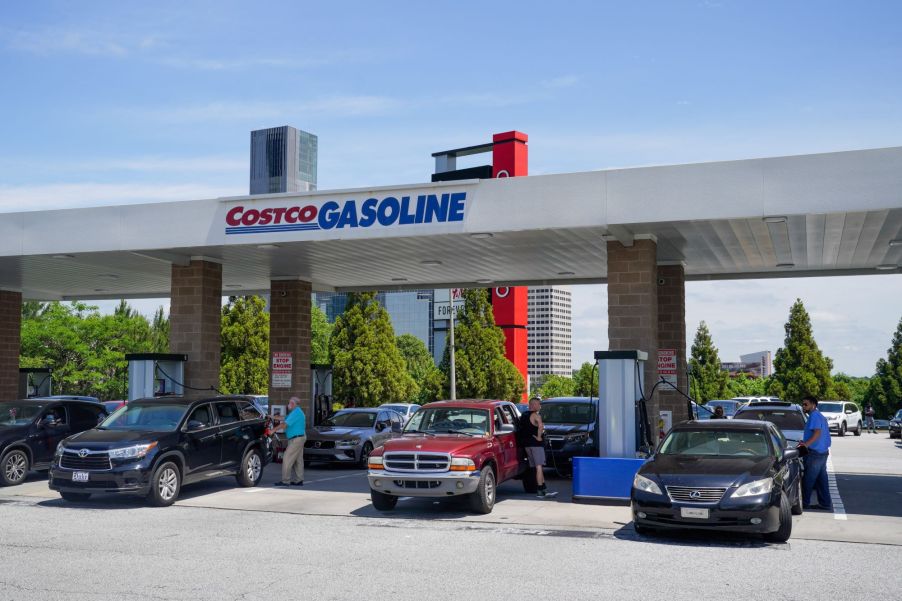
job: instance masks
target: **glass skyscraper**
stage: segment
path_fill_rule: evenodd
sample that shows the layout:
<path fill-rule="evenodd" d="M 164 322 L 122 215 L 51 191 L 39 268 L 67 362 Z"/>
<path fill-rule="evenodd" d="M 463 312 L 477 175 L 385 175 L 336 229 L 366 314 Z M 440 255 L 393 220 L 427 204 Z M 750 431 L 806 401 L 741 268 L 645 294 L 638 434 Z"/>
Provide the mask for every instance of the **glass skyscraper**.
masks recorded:
<path fill-rule="evenodd" d="M 288 126 L 251 131 L 250 195 L 276 193 L 312 191 L 317 189 L 318 138 L 314 135 Z"/>

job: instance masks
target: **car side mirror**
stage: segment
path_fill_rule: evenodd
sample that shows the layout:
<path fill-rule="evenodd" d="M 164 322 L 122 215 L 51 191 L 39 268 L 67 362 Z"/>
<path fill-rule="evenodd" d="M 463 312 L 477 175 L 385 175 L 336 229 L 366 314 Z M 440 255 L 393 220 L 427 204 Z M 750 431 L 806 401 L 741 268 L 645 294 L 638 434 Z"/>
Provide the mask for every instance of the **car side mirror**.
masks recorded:
<path fill-rule="evenodd" d="M 502 433 L 512 433 L 516 432 L 516 427 L 512 424 L 506 424 L 506 423 L 501 425 L 499 429 L 497 429 L 497 433 L 501 434 Z"/>
<path fill-rule="evenodd" d="M 784 450 L 784 459 L 789 460 L 800 458 L 800 454 L 797 448 L 792 448 Z"/>
<path fill-rule="evenodd" d="M 851 415 L 853 412 L 850 410 L 846 410 L 845 413 L 847 415 Z"/>
<path fill-rule="evenodd" d="M 189 420 L 187 424 L 187 431 L 194 431 L 202 429 L 206 426 L 204 423 L 197 420 Z"/>
<path fill-rule="evenodd" d="M 392 423 L 391 429 L 393 433 L 401 433 L 403 430 L 402 424 L 398 423 Z"/>

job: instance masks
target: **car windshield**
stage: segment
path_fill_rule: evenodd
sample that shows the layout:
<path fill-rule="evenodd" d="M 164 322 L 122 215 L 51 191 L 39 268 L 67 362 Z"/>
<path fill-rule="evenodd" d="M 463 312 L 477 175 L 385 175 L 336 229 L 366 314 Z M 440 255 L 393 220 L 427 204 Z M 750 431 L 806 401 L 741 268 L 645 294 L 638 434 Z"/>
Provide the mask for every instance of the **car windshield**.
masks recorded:
<path fill-rule="evenodd" d="M 383 405 L 379 408 L 395 411 L 403 415 L 406 415 L 408 411 L 408 407 L 404 405 Z"/>
<path fill-rule="evenodd" d="M 745 409 L 737 413 L 734 417 L 736 419 L 747 419 L 771 422 L 781 430 L 804 430 L 806 423 L 805 419 L 799 411 L 776 411 L 772 410 L 764 411 L 756 409 Z"/>
<path fill-rule="evenodd" d="M 0 428 L 27 425 L 40 413 L 44 406 L 36 403 L 4 402 L 0 404 Z"/>
<path fill-rule="evenodd" d="M 828 402 L 820 402 L 816 408 L 822 413 L 842 413 L 843 411 L 842 403 Z"/>
<path fill-rule="evenodd" d="M 722 407 L 725 415 L 732 416 L 737 410 L 741 404 L 741 401 L 725 400 L 712 400 L 703 405 L 713 412 L 716 407 Z"/>
<path fill-rule="evenodd" d="M 421 409 L 415 413 L 404 430 L 405 433 L 415 432 L 436 433 L 455 433 L 477 435 L 482 435 L 488 433 L 489 413 L 485 410 L 465 408 L 434 408 L 430 409 Z"/>
<path fill-rule="evenodd" d="M 902 410 L 899 410 L 895 415 L 894 419 L 902 419 Z"/>
<path fill-rule="evenodd" d="M 663 442 L 659 451 L 660 455 L 681 456 L 696 456 L 732 458 L 737 457 L 762 457 L 770 455 L 770 449 L 764 432 L 757 430 L 673 430 Z"/>
<path fill-rule="evenodd" d="M 372 412 L 354 411 L 344 411 L 336 414 L 323 422 L 324 426 L 346 427 L 357 428 L 366 428 L 373 427 L 376 417 L 376 413 Z"/>
<path fill-rule="evenodd" d="M 172 404 L 162 402 L 151 404 L 137 404 L 131 403 L 121 407 L 100 424 L 99 429 L 118 430 L 132 430 L 162 432 L 171 432 L 176 430 L 181 422 L 188 408 L 188 405 L 178 404 Z"/>
<path fill-rule="evenodd" d="M 551 424 L 569 423 L 578 424 L 590 424 L 594 419 L 594 406 L 589 403 L 574 403 L 552 402 L 544 402 L 541 407 L 540 414 L 544 423 Z"/>

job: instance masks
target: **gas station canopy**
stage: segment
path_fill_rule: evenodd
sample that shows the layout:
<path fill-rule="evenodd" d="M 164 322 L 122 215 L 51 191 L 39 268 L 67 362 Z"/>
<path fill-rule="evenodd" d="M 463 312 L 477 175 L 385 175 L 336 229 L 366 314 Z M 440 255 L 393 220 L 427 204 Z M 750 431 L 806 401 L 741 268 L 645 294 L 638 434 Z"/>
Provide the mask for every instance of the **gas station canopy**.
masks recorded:
<path fill-rule="evenodd" d="M 683 264 L 688 280 L 897 273 L 902 262 L 902 147 L 786 157 L 498 179 L 472 180 L 387 187 L 0 214 L 0 289 L 21 291 L 27 300 L 169 297 L 172 265 L 186 265 L 194 257 L 222 263 L 224 295 L 268 291 L 272 279 L 310 280 L 315 290 L 345 290 L 596 283 L 607 281 L 606 240 L 617 240 L 628 246 L 636 239 L 655 238 L 659 264 Z"/>

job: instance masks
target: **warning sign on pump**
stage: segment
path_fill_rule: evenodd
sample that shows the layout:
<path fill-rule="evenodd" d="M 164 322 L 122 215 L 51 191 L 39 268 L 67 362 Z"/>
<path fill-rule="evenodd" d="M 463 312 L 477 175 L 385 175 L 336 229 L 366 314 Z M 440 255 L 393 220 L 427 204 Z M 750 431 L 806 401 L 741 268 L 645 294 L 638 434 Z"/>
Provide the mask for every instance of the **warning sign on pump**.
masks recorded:
<path fill-rule="evenodd" d="M 677 386 L 677 370 L 676 349 L 658 349 L 657 369 L 659 380 L 662 378 L 674 386 Z"/>

